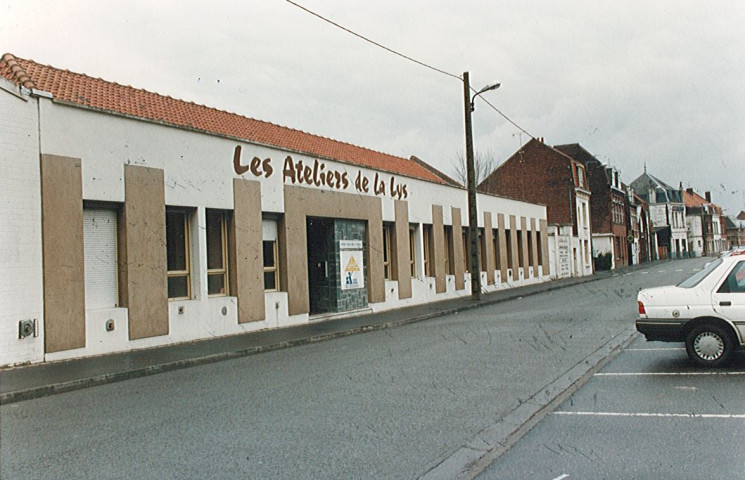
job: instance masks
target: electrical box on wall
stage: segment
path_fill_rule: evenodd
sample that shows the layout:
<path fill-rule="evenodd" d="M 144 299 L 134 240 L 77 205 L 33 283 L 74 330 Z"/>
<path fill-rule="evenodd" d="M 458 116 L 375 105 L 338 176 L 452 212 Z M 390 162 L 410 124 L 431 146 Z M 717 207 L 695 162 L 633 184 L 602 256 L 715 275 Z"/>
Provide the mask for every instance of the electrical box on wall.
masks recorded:
<path fill-rule="evenodd" d="M 35 325 L 36 321 L 32 319 L 26 320 L 19 320 L 19 340 L 30 336 L 37 336 L 36 331 Z"/>

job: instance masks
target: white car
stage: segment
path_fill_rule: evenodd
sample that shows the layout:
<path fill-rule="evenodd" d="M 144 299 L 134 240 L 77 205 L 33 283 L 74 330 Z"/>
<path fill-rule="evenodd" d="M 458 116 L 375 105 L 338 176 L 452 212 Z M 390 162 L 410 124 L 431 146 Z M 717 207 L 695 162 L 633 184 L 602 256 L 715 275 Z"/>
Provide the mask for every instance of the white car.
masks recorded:
<path fill-rule="evenodd" d="M 637 294 L 639 316 L 636 321 L 636 328 L 650 341 L 685 342 L 687 352 L 690 358 L 700 365 L 713 366 L 725 364 L 735 349 L 745 348 L 745 251 L 738 251 L 709 263 L 700 271 L 677 285 L 643 289 Z"/>

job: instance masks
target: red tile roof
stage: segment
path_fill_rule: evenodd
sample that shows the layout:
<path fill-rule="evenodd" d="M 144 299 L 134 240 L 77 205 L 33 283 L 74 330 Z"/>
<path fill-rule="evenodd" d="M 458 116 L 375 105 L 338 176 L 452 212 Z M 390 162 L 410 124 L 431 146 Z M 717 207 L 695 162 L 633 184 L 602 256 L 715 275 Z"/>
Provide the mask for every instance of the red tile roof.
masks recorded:
<path fill-rule="evenodd" d="M 449 183 L 429 169 L 412 160 L 387 154 L 320 136 L 169 97 L 37 63 L 33 61 L 19 58 L 7 53 L 0 60 L 0 75 L 17 85 L 50 93 L 56 101 L 61 101 L 97 110 L 130 116 L 175 126 L 231 137 L 323 158 L 443 184 Z"/>

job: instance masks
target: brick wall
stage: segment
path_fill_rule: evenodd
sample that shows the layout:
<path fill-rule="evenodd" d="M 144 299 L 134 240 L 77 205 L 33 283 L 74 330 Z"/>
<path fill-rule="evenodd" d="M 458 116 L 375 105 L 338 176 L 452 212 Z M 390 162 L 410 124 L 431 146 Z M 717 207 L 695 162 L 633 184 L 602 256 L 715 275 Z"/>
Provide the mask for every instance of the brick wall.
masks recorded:
<path fill-rule="evenodd" d="M 563 154 L 533 138 L 516 153 L 506 161 L 479 185 L 479 190 L 515 199 L 546 205 L 548 224 L 571 224 L 573 220 L 574 201 L 573 196 L 573 174 L 571 170 L 571 160 Z"/>

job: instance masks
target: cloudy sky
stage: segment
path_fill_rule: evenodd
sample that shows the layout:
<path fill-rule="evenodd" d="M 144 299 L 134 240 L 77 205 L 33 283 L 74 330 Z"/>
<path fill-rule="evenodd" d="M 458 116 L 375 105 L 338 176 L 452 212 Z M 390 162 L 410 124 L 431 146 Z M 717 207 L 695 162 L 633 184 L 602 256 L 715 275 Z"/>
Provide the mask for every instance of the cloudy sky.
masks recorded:
<path fill-rule="evenodd" d="M 501 89 L 484 94 L 487 100 L 528 133 L 553 145 L 578 142 L 598 158 L 620 170 L 623 182 L 630 183 L 645 170 L 668 183 L 712 192 L 713 201 L 735 215 L 745 206 L 745 3 L 741 0 L 508 1 L 490 0 L 295 0 L 302 5 L 362 35 L 446 73 L 423 67 L 356 38 L 283 0 L 189 1 L 0 0 L 0 50 L 20 57 L 352 143 L 404 157 L 415 155 L 451 175 L 464 149 L 463 84 L 456 77 L 468 70 L 474 88 L 501 81 Z M 503 162 L 530 137 L 478 99 L 474 118 L 475 150 Z"/>

